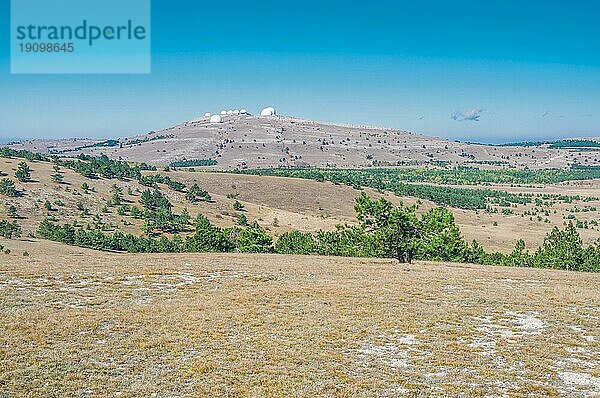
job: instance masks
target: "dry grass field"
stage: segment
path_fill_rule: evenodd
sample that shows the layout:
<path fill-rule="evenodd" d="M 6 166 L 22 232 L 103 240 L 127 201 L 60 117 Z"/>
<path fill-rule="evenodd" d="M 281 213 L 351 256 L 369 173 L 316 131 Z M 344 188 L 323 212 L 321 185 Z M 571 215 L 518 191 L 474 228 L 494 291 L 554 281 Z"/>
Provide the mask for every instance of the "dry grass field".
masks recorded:
<path fill-rule="evenodd" d="M 0 397 L 118 396 L 123 397 L 263 397 L 532 396 L 588 397 L 600 394 L 600 275 L 557 271 L 422 262 L 408 266 L 386 260 L 260 255 L 191 254 L 171 255 L 134 255 L 103 253 L 37 240 L 0 240 L 12 253 L 0 257 Z"/>
<path fill-rule="evenodd" d="M 237 214 L 231 206 L 235 200 L 228 196 L 234 195 L 245 206 L 248 219 L 258 221 L 271 235 L 278 236 L 290 230 L 313 232 L 320 230 L 333 230 L 336 224 L 355 223 L 354 200 L 361 192 L 351 187 L 324 182 L 277 177 L 179 171 L 162 172 L 156 172 L 189 185 L 197 183 L 211 194 L 214 202 L 193 204 L 185 200 L 185 194 L 163 187 L 162 191 L 168 196 L 177 213 L 187 208 L 192 217 L 202 213 L 218 226 L 230 226 L 235 224 Z M 32 182 L 21 183 L 12 178 L 24 195 L 18 198 L 2 197 L 0 201 L 0 219 L 6 218 L 7 206 L 14 205 L 21 217 L 18 221 L 26 233 L 35 233 L 43 218 L 54 215 L 63 222 L 77 222 L 83 225 L 93 222 L 93 214 L 100 214 L 104 223 L 111 224 L 118 230 L 138 234 L 143 221 L 118 215 L 115 208 L 108 208 L 106 213 L 101 212 L 111 197 L 111 188 L 114 183 L 122 188 L 128 204 L 138 204 L 141 192 L 147 188 L 137 182 L 100 179 L 94 180 L 87 179 L 71 170 L 62 169 L 65 184 L 57 184 L 51 180 L 52 164 L 43 162 L 28 162 L 32 170 Z M 556 203 L 542 220 L 524 215 L 525 211 L 535 211 L 535 204 L 519 205 L 512 216 L 451 208 L 466 241 L 476 240 L 489 251 L 510 252 L 519 238 L 525 239 L 529 250 L 535 250 L 553 226 L 562 227 L 569 216 L 576 216 L 578 220 L 600 221 L 600 201 L 582 201 L 587 197 L 600 197 L 600 180 L 592 180 L 534 187 L 512 187 L 504 185 L 485 186 L 492 189 L 541 194 L 581 195 L 581 199 L 568 203 Z M 0 170 L 12 177 L 21 159 L 0 158 Z M 589 229 L 578 229 L 585 243 L 589 244 L 599 238 L 599 228 L 590 224 Z M 394 203 L 415 204 L 417 199 L 408 197 L 397 197 L 387 192 L 386 197 Z M 436 206 L 431 201 L 421 200 L 420 212 Z M 77 208 L 80 202 L 91 214 L 84 217 Z M 87 194 L 80 187 L 85 181 L 94 191 Z M 53 204 L 53 212 L 43 209 L 46 199 Z M 573 213 L 586 207 L 596 207 L 594 211 Z M 375 190 L 365 189 L 372 196 L 380 196 Z"/>

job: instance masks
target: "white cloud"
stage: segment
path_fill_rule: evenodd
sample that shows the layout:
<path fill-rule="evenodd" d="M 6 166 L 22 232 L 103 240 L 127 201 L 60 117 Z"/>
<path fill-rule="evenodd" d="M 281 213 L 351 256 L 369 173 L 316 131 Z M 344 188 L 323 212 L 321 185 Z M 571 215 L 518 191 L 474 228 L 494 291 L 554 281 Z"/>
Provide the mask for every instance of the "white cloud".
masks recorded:
<path fill-rule="evenodd" d="M 451 116 L 452 119 L 458 121 L 472 121 L 479 122 L 482 114 L 485 110 L 480 108 L 476 108 L 471 110 L 465 111 L 455 111 Z"/>

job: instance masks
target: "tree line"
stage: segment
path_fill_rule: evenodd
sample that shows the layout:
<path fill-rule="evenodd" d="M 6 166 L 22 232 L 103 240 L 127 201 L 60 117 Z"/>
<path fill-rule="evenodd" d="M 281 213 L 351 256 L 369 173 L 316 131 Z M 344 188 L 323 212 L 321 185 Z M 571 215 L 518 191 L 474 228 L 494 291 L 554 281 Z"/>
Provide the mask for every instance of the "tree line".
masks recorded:
<path fill-rule="evenodd" d="M 100 250 L 107 250 L 124 251 L 132 253 L 169 253 L 192 252 L 219 252 L 266 253 L 273 252 L 272 238 L 255 222 L 245 228 L 238 227 L 222 228 L 212 225 L 206 217 L 199 215 L 194 221 L 194 233 L 185 237 L 178 234 L 170 238 L 163 236 L 156 238 L 148 236 L 138 236 L 116 232 L 112 234 L 107 234 L 96 228 L 77 228 L 68 223 L 61 225 L 48 218 L 41 223 L 38 229 L 39 237 L 68 244 Z"/>
<path fill-rule="evenodd" d="M 419 217 L 416 213 L 416 206 L 395 206 L 385 198 L 373 199 L 363 193 L 356 199 L 355 209 L 359 225 L 340 225 L 333 231 L 321 231 L 314 233 L 295 231 L 285 233 L 275 241 L 256 221 L 245 227 L 239 226 L 224 228 L 214 226 L 204 215 L 198 215 L 193 223 L 194 231 L 188 237 L 177 234 L 171 238 L 163 237 L 136 236 L 119 232 L 108 234 L 93 228 L 77 228 L 70 224 L 59 225 L 50 219 L 43 220 L 38 231 L 40 237 L 69 244 L 101 250 L 113 250 L 137 253 L 223 252 L 256 253 L 270 253 L 358 257 L 393 258 L 402 263 L 409 263 L 414 260 L 447 261 L 481 264 L 562 269 L 566 270 L 600 272 L 600 240 L 584 248 L 580 235 L 571 223 L 563 231 L 555 227 L 549 234 L 541 247 L 533 253 L 526 252 L 524 243 L 521 239 L 510 254 L 486 252 L 475 240 L 470 244 L 465 242 L 451 212 L 444 208 L 431 209 Z M 162 198 L 148 196 L 147 205 L 157 207 Z"/>
<path fill-rule="evenodd" d="M 574 163 L 569 169 L 500 169 L 492 170 L 480 169 L 475 167 L 461 166 L 449 168 L 420 167 L 356 169 L 330 169 L 286 168 L 243 170 L 242 173 L 286 176 L 290 173 L 300 176 L 308 176 L 312 179 L 319 177 L 326 179 L 328 174 L 337 175 L 341 173 L 360 174 L 366 174 L 376 179 L 421 183 L 430 183 L 448 185 L 506 184 L 548 184 L 579 180 L 586 180 L 600 178 L 600 168 L 588 167 L 579 167 Z"/>
<path fill-rule="evenodd" d="M 172 167 L 193 167 L 212 166 L 217 165 L 217 161 L 213 159 L 196 159 L 192 160 L 184 160 L 172 162 L 170 165 Z"/>

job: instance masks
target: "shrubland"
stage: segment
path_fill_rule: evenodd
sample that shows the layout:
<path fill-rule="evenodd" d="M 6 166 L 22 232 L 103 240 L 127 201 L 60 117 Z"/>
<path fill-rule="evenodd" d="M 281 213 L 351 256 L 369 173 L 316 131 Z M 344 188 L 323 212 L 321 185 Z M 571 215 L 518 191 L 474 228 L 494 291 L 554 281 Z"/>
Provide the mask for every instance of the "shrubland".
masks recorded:
<path fill-rule="evenodd" d="M 53 216 L 44 220 L 38 228 L 38 235 L 46 239 L 94 249 L 133 252 L 237 252 L 394 258 L 401 262 L 416 260 L 430 260 L 588 271 L 600 271 L 600 240 L 585 247 L 573 223 L 569 223 L 564 229 L 554 228 L 547 236 L 542 246 L 532 253 L 525 250 L 525 242 L 520 240 L 510 254 L 488 253 L 475 241 L 468 243 L 463 239 L 452 212 L 443 205 L 467 209 L 487 209 L 491 203 L 507 206 L 532 202 L 532 196 L 488 189 L 481 190 L 410 183 L 419 173 L 426 182 L 433 177 L 464 175 L 463 182 L 476 177 L 477 172 L 469 170 L 422 171 L 394 169 L 368 170 L 327 170 L 293 169 L 258 170 L 246 173 L 306 178 L 350 185 L 357 188 L 368 187 L 390 191 L 400 196 L 413 196 L 429 199 L 441 206 L 417 215 L 417 206 L 394 205 L 385 198 L 374 199 L 363 193 L 356 199 L 355 208 L 358 225 L 338 225 L 334 231 L 303 232 L 290 231 L 277 238 L 269 235 L 257 221 L 250 222 L 244 214 L 244 206 L 237 199 L 232 206 L 237 212 L 237 225 L 232 227 L 217 227 L 201 214 L 192 221 L 187 209 L 176 214 L 168 197 L 161 192 L 160 183 L 182 194 L 192 203 L 211 201 L 210 195 L 196 184 L 188 188 L 182 183 L 160 174 L 143 174 L 142 171 L 154 171 L 155 167 L 84 155 L 67 159 L 1 148 L 0 155 L 54 163 L 57 174 L 62 166 L 71 169 L 92 180 L 96 178 L 134 180 L 148 188 L 141 193 L 139 200 L 141 207 L 124 203 L 121 189 L 114 184 L 108 206 L 116 207 L 118 214 L 144 220 L 143 236 L 118 232 L 108 234 L 98 223 L 84 226 L 74 223 L 62 223 Z M 523 175 L 500 173 L 498 179 L 511 175 L 521 182 L 536 178 L 550 178 L 551 172 L 527 172 Z M 19 236 L 20 229 L 16 221 L 4 221 L 0 226 L 0 235 L 7 237 Z M 11 180 L 5 178 L 0 181 L 0 193 L 11 197 L 19 194 Z M 24 180 L 29 179 L 29 166 L 22 161 L 17 171 Z M 483 178 L 491 179 L 489 172 L 481 171 Z M 87 194 L 91 189 L 85 182 L 82 187 Z M 554 198 L 534 198 L 541 203 Z M 47 211 L 53 210 L 52 204 L 48 202 Z M 409 182 L 400 182 L 405 177 Z"/>
<path fill-rule="evenodd" d="M 320 231 L 314 234 L 295 231 L 285 233 L 273 244 L 273 240 L 256 221 L 245 227 L 238 226 L 223 228 L 212 225 L 205 216 L 199 215 L 194 222 L 194 233 L 185 237 L 179 236 L 154 238 L 145 236 L 140 237 L 119 232 L 109 235 L 97 229 L 76 228 L 68 223 L 60 225 L 47 218 L 41 225 L 38 232 L 40 237 L 69 244 L 101 250 L 114 250 L 132 252 L 219 252 L 270 253 L 337 256 L 394 258 L 401 262 L 410 262 L 414 259 L 422 260 L 449 261 L 481 264 L 560 269 L 582 271 L 600 272 L 600 240 L 585 248 L 577 231 L 571 223 L 563 231 L 555 227 L 538 250 L 531 254 L 525 250 L 525 244 L 521 239 L 510 254 L 488 253 L 475 240 L 470 244 L 464 241 L 450 211 L 444 208 L 435 208 L 417 217 L 415 207 L 393 206 L 386 198 L 372 199 L 363 193 L 356 201 L 355 208 L 360 225 L 355 226 L 339 225 L 335 231 Z"/>

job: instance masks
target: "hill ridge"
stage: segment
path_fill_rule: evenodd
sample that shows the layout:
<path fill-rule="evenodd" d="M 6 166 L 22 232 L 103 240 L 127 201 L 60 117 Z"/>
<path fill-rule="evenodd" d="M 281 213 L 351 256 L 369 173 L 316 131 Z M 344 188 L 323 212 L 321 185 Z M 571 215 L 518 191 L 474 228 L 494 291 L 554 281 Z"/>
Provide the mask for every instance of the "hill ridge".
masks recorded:
<path fill-rule="evenodd" d="M 454 166 L 467 165 L 484 168 L 568 168 L 573 164 L 600 165 L 598 151 L 584 148 L 563 148 L 504 146 L 460 142 L 393 128 L 316 121 L 290 116 L 276 116 L 228 115 L 223 117 L 223 123 L 210 123 L 208 118 L 188 121 L 157 131 L 111 140 L 95 140 L 83 139 L 24 141 L 11 145 L 11 148 L 73 156 L 83 153 L 96 156 L 105 155 L 111 158 L 162 165 L 184 160 L 200 160 L 215 159 L 217 163 L 213 168 L 223 170 L 254 168 L 268 168 L 284 166 L 355 168 L 411 166 Z"/>

